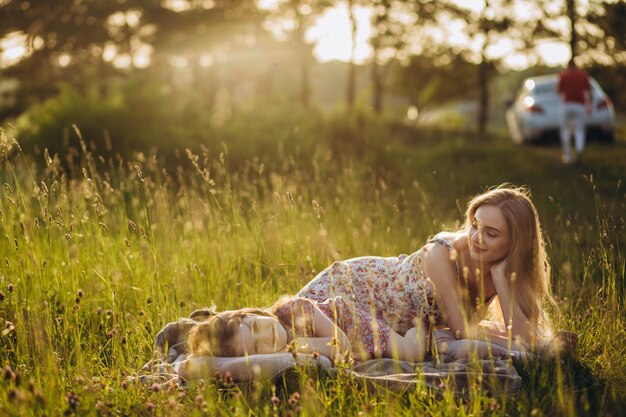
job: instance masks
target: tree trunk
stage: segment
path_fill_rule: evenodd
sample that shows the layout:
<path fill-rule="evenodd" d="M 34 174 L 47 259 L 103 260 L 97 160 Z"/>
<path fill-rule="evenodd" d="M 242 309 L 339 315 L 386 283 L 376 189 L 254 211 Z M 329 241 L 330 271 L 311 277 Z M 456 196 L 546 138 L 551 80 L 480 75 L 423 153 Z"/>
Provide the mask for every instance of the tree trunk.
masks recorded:
<path fill-rule="evenodd" d="M 484 55 L 484 47 L 483 49 L 482 58 L 478 68 L 479 74 L 479 88 L 480 90 L 478 116 L 478 133 L 482 135 L 486 130 L 488 120 L 489 106 L 488 73 L 488 64 Z"/>
<path fill-rule="evenodd" d="M 374 114 L 378 116 L 382 113 L 383 101 L 383 90 L 382 75 L 380 71 L 380 67 L 378 63 L 378 52 L 375 48 L 373 52 L 372 73 L 372 80 L 373 90 L 372 107 Z"/>
<path fill-rule="evenodd" d="M 354 0 L 348 0 L 348 9 L 351 31 L 351 51 L 350 60 L 348 68 L 347 88 L 346 95 L 348 110 L 351 111 L 354 106 L 356 91 L 356 71 L 355 58 L 356 40 L 357 26 L 356 17 L 354 13 Z"/>
<path fill-rule="evenodd" d="M 299 97 L 301 104 L 304 109 L 308 108 L 310 103 L 311 90 L 310 86 L 309 55 L 309 50 L 308 45 L 305 40 L 305 17 L 295 8 L 298 24 L 296 31 L 296 41 L 298 46 L 299 66 L 301 87 Z"/>
<path fill-rule="evenodd" d="M 300 61 L 301 85 L 300 100 L 302 105 L 305 109 L 309 107 L 311 94 L 310 79 L 309 63 L 306 45 L 305 43 L 301 49 L 301 57 Z"/>
<path fill-rule="evenodd" d="M 577 55 L 577 49 L 578 35 L 575 27 L 577 18 L 576 7 L 576 0 L 566 0 L 566 13 L 568 18 L 570 22 L 570 41 L 571 59 L 574 59 Z"/>

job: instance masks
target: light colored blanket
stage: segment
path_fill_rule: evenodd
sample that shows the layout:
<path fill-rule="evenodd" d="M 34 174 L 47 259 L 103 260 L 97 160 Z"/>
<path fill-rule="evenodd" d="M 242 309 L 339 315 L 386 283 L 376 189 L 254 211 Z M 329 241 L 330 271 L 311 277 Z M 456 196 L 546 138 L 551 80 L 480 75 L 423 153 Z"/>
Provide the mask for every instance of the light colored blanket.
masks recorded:
<path fill-rule="evenodd" d="M 287 371 L 296 367 L 312 366 L 329 375 L 343 375 L 352 379 L 365 388 L 372 391 L 385 389 L 397 392 L 454 390 L 458 395 L 465 395 L 473 388 L 477 387 L 492 395 L 514 395 L 521 389 L 521 379 L 512 364 L 511 355 L 481 359 L 455 358 L 454 352 L 448 352 L 421 363 L 414 363 L 389 359 L 376 359 L 345 366 L 333 367 L 327 357 L 301 354 L 295 356 L 290 353 L 280 353 L 265 355 L 252 355 L 242 358 L 196 357 L 188 356 L 186 343 L 187 335 L 192 326 L 208 317 L 211 312 L 195 311 L 189 318 L 182 318 L 175 322 L 169 323 L 156 335 L 156 348 L 154 358 L 145 365 L 134 379 L 150 383 L 183 385 L 190 380 L 203 378 L 208 379 L 218 375 L 230 374 L 234 380 L 242 382 L 261 376 L 272 378 L 279 377 Z"/>

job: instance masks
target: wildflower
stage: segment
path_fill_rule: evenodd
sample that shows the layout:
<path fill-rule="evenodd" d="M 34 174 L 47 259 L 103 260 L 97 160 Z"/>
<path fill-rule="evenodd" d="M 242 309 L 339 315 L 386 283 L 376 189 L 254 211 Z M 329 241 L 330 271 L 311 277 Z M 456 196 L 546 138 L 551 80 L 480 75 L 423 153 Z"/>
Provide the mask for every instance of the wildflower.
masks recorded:
<path fill-rule="evenodd" d="M 9 293 L 12 293 L 14 290 L 14 285 L 11 283 L 9 283 L 7 287 Z"/>
<path fill-rule="evenodd" d="M 103 311 L 102 307 L 98 307 L 97 311 L 96 309 L 96 314 L 98 315 L 102 315 Z"/>
<path fill-rule="evenodd" d="M 0 291 L 0 302 L 4 301 L 5 300 L 5 296 L 4 292 Z"/>
<path fill-rule="evenodd" d="M 160 385 L 157 383 L 153 383 L 151 387 L 151 389 L 153 392 L 157 392 L 160 391 Z"/>
<path fill-rule="evenodd" d="M 12 322 L 8 321 L 6 321 L 5 324 L 5 329 L 2 330 L 1 335 L 4 336 L 5 336 L 15 330 L 15 326 Z"/>
<path fill-rule="evenodd" d="M 4 378 L 4 379 L 8 381 L 14 379 L 14 374 L 12 368 L 11 369 L 10 365 L 6 365 L 5 369 Z"/>
<path fill-rule="evenodd" d="M 231 373 L 227 371 L 224 375 L 224 382 L 228 384 L 233 383 L 233 379 Z"/>
<path fill-rule="evenodd" d="M 294 392 L 290 397 L 288 401 L 289 405 L 295 406 L 294 405 L 298 404 L 299 400 L 300 400 L 300 396 L 299 392 Z"/>
<path fill-rule="evenodd" d="M 271 397 L 271 402 L 273 406 L 277 407 L 280 403 L 280 399 L 276 396 L 275 395 Z"/>
<path fill-rule="evenodd" d="M 79 397 L 75 392 L 71 391 L 67 393 L 66 394 L 66 399 L 70 408 L 75 409 L 76 409 L 79 403 Z"/>
<path fill-rule="evenodd" d="M 153 402 L 151 401 L 149 401 L 145 403 L 146 409 L 150 412 L 154 412 L 156 408 L 156 404 Z"/>
<path fill-rule="evenodd" d="M 82 289 L 78 289 L 77 294 L 78 297 L 81 298 L 84 296 L 84 293 Z"/>
<path fill-rule="evenodd" d="M 495 398 L 491 398 L 489 401 L 489 402 L 488 406 L 491 411 L 494 411 L 501 408 L 501 406 Z"/>

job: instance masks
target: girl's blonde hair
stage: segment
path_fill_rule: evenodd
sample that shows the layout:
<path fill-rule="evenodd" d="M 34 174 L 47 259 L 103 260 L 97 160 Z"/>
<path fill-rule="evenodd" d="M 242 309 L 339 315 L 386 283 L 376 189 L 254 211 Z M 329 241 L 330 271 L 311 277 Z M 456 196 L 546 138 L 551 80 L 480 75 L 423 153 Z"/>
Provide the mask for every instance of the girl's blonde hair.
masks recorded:
<path fill-rule="evenodd" d="M 189 332 L 188 341 L 188 350 L 195 355 L 204 356 L 232 357 L 241 355 L 241 349 L 235 345 L 235 337 L 243 323 L 243 319 L 250 316 L 258 315 L 262 316 L 275 317 L 274 314 L 263 309 L 251 308 L 246 308 L 238 310 L 225 311 L 210 317 L 205 321 L 195 325 Z"/>
<path fill-rule="evenodd" d="M 294 297 L 284 296 L 269 308 L 246 308 L 221 312 L 196 325 L 190 331 L 187 339 L 189 352 L 199 356 L 207 356 L 230 357 L 242 355 L 241 347 L 235 345 L 235 338 L 246 317 L 255 316 L 271 317 L 279 321 L 287 332 L 288 340 L 292 339 L 294 334 L 301 336 L 311 336 L 310 323 L 306 320 L 294 319 L 294 315 L 304 319 L 304 307 L 296 302 L 289 318 L 276 314 L 284 304 L 294 299 Z"/>
<path fill-rule="evenodd" d="M 542 234 L 542 230 L 537 211 L 531 200 L 529 189 L 525 187 L 516 187 L 510 184 L 503 184 L 475 197 L 468 204 L 466 215 L 466 222 L 463 230 L 468 231 L 474 221 L 474 216 L 478 208 L 484 205 L 491 205 L 499 208 L 505 218 L 510 231 L 510 250 L 507 257 L 506 276 L 511 278 L 514 301 L 529 319 L 533 333 L 537 334 L 540 329 L 548 337 L 552 332 L 552 323 L 546 312 L 546 307 L 554 307 L 555 303 L 552 297 L 550 279 L 551 269 Z"/>

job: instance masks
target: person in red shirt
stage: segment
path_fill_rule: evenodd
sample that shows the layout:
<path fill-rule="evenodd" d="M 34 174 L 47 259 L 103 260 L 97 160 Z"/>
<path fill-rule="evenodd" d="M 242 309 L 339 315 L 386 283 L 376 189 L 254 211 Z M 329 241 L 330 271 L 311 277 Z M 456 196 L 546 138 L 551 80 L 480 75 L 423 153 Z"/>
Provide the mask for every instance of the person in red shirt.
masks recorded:
<path fill-rule="evenodd" d="M 573 59 L 569 61 L 568 68 L 559 74 L 558 92 L 561 96 L 563 101 L 561 122 L 560 127 L 560 134 L 563 151 L 563 163 L 569 163 L 573 161 L 581 155 L 585 147 L 586 119 L 591 111 L 591 87 L 589 78 L 585 71 L 577 69 Z M 576 156 L 572 157 L 570 141 L 572 132 L 571 129 L 572 124 L 574 127 L 574 133 Z"/>

